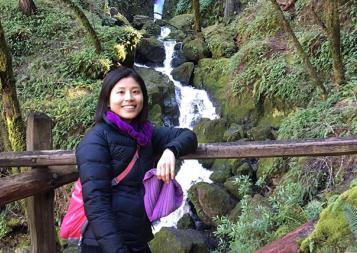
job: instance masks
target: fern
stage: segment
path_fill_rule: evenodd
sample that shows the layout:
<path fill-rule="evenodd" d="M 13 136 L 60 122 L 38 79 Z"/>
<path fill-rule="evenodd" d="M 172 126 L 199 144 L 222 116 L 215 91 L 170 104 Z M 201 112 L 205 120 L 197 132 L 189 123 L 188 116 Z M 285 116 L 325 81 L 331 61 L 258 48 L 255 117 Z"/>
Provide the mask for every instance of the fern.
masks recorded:
<path fill-rule="evenodd" d="M 357 241 L 357 207 L 354 206 L 348 203 L 346 203 L 344 207 L 344 214 L 350 229 L 354 236 Z"/>

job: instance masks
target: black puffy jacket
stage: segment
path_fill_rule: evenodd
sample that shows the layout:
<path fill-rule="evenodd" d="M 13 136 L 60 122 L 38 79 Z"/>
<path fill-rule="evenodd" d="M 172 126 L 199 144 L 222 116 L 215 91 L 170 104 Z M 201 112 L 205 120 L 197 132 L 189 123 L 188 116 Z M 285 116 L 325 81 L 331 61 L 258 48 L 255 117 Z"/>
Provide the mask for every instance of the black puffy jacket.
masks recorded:
<path fill-rule="evenodd" d="M 151 143 L 143 147 L 140 147 L 139 158 L 130 172 L 118 185 L 111 187 L 111 180 L 123 171 L 131 160 L 137 148 L 137 143 L 133 138 L 123 133 L 113 124 L 109 122 L 103 122 L 95 125 L 85 136 L 80 143 L 76 151 L 76 156 L 83 193 L 83 197 L 86 215 L 89 222 L 83 237 L 83 244 L 93 246 L 100 246 L 105 253 L 124 253 L 128 252 L 127 248 L 138 248 L 144 245 L 153 238 L 151 226 L 144 209 L 144 189 L 142 181 L 145 173 L 153 167 L 155 158 L 167 148 L 174 151 L 176 157 L 196 151 L 197 141 L 195 134 L 189 129 L 160 127 L 154 129 Z"/>

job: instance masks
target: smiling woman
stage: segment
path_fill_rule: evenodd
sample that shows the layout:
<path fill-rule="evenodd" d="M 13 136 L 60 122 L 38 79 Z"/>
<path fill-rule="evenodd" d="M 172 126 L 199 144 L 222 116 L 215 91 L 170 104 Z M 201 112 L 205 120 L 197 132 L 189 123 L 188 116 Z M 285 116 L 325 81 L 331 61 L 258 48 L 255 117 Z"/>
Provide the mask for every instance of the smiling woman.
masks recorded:
<path fill-rule="evenodd" d="M 175 176 L 175 158 L 195 151 L 197 147 L 196 135 L 189 129 L 181 128 L 153 127 L 148 120 L 148 95 L 144 80 L 132 69 L 120 67 L 108 73 L 104 79 L 102 89 L 99 96 L 96 112 L 96 124 L 84 137 L 77 148 L 76 153 L 85 212 L 88 223 L 83 229 L 81 251 L 83 253 L 93 252 L 100 253 L 151 253 L 148 243 L 153 237 L 150 221 L 145 211 L 144 198 L 145 190 L 143 182 L 144 176 L 153 166 L 155 157 L 161 157 L 157 163 L 156 177 L 168 184 Z M 113 184 L 114 177 L 122 175 L 123 171 L 129 171 L 118 184 Z M 130 170 L 127 170 L 129 164 L 131 164 Z"/>

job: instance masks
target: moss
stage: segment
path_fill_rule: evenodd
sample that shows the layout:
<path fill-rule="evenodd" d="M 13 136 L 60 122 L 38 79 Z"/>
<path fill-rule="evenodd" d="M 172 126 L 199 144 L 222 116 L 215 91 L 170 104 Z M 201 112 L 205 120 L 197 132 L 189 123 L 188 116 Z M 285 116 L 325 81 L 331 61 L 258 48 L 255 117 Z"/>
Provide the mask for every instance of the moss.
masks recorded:
<path fill-rule="evenodd" d="M 5 72 L 6 70 L 6 60 L 7 58 L 5 54 L 1 49 L 0 51 L 0 72 Z"/>
<path fill-rule="evenodd" d="M 183 31 L 184 32 L 192 31 L 192 27 L 194 23 L 194 18 L 192 14 L 181 14 L 183 15 L 178 15 L 173 18 L 169 21 L 169 23 L 178 29 Z"/>
<path fill-rule="evenodd" d="M 224 24 L 215 24 L 217 25 L 210 26 L 204 29 L 203 30 L 204 36 L 207 43 L 209 49 L 212 53 L 212 57 L 214 58 L 227 57 L 231 57 L 237 50 L 237 48 L 235 44 L 233 39 L 234 35 L 233 33 L 229 31 L 228 27 L 224 26 Z"/>
<path fill-rule="evenodd" d="M 199 143 L 208 143 L 221 142 L 223 139 L 223 135 L 225 131 L 227 124 L 226 126 L 226 121 L 223 119 L 218 119 L 212 120 L 205 118 L 201 118 L 196 124 L 194 128 L 194 130 L 197 135 L 197 136 Z"/>
<path fill-rule="evenodd" d="M 21 117 L 9 118 L 8 116 L 6 119 L 7 127 L 9 135 L 9 140 L 11 144 L 13 152 L 14 151 L 23 151 L 26 149 L 25 136 L 25 132 L 23 123 Z"/>
<path fill-rule="evenodd" d="M 357 186 L 356 186 L 343 193 L 332 203 L 328 205 L 328 207 L 323 210 L 313 232 L 306 239 L 302 241 L 300 249 L 304 252 L 320 252 L 321 248 L 327 247 L 331 247 L 334 249 L 338 249 L 342 251 L 350 244 L 351 240 L 351 232 L 348 226 L 343 209 L 346 202 L 357 208 Z"/>

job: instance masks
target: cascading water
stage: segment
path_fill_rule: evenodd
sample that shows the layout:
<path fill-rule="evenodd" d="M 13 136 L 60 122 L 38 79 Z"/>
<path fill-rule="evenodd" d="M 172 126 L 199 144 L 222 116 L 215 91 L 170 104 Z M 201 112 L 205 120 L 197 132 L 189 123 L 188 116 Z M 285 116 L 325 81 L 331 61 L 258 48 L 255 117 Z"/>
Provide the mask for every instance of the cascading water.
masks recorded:
<path fill-rule="evenodd" d="M 196 89 L 190 86 L 182 86 L 179 82 L 174 80 L 171 74 L 172 69 L 171 65 L 171 61 L 174 51 L 174 47 L 177 41 L 171 40 L 163 40 L 170 33 L 170 29 L 166 27 L 162 27 L 159 39 L 163 41 L 165 48 L 166 58 L 162 67 L 155 68 L 156 71 L 166 74 L 173 82 L 175 86 L 176 99 L 179 106 L 180 115 L 178 127 L 183 127 L 193 129 L 195 122 L 202 117 L 212 119 L 218 118 L 218 116 L 215 112 L 215 109 L 206 92 L 206 91 Z M 205 182 L 212 182 L 209 178 L 211 172 L 203 168 L 201 164 L 196 160 L 184 160 L 176 177 L 176 179 L 182 187 L 184 194 L 184 204 L 174 212 L 168 216 L 160 219 L 160 221 L 154 224 L 154 233 L 158 232 L 163 227 L 167 227 L 176 226 L 178 220 L 186 213 L 190 213 L 190 208 L 186 200 L 188 189 L 195 183 L 204 181 Z M 164 0 L 157 0 L 154 6 L 155 18 L 161 19 L 161 16 L 163 8 Z"/>

